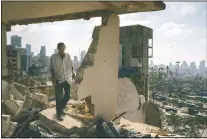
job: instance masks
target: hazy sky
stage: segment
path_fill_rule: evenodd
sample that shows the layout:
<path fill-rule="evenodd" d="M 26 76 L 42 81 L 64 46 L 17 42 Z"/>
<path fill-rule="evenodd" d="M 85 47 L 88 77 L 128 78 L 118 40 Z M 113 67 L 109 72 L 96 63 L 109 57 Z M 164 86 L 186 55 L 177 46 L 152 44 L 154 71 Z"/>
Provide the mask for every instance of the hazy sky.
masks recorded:
<path fill-rule="evenodd" d="M 207 51 L 206 46 L 207 48 L 207 2 L 165 2 L 166 6 L 166 10 L 154 12 L 150 12 L 131 14 L 124 15 L 120 16 L 120 26 L 140 24 L 148 27 L 153 28 L 154 53 L 154 57 L 153 59 L 155 64 L 168 64 L 169 62 L 173 62 L 187 60 L 188 63 L 194 60 L 197 64 L 201 60 L 206 60 Z M 66 51 L 70 53 L 72 57 L 75 55 L 79 55 L 79 50 L 87 50 L 91 42 L 92 38 L 92 32 L 94 27 L 101 24 L 101 18 L 93 18 L 88 21 L 84 20 L 65 21 L 50 23 L 33 24 L 26 26 L 13 26 L 11 32 L 7 32 L 7 44 L 10 44 L 10 39 L 11 35 L 18 35 L 22 37 L 22 44 L 24 48 L 27 43 L 32 45 L 32 50 L 35 54 L 39 53 L 41 46 L 46 45 L 46 54 L 51 55 L 54 51 L 58 42 L 64 42 L 67 47 Z"/>

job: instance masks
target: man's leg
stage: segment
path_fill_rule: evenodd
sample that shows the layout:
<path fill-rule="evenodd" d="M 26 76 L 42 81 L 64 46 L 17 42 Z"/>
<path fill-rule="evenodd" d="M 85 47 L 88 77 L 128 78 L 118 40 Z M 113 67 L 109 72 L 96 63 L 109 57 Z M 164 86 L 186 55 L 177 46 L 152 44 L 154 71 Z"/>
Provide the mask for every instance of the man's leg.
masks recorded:
<path fill-rule="evenodd" d="M 70 98 L 70 85 L 66 80 L 63 85 L 64 91 L 65 92 L 62 102 L 62 114 L 64 114 L 63 110 L 67 104 Z"/>
<path fill-rule="evenodd" d="M 58 120 L 61 120 L 61 113 L 62 109 L 61 104 L 63 97 L 63 91 L 62 84 L 57 84 L 55 87 L 56 102 L 56 112 Z"/>

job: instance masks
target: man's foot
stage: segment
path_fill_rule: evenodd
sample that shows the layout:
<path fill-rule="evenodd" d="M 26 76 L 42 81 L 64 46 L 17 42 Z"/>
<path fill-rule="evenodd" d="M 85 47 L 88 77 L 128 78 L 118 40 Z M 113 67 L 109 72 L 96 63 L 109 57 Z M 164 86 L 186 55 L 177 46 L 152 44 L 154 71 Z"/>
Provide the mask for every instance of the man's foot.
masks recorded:
<path fill-rule="evenodd" d="M 59 121 L 63 121 L 63 118 L 61 116 L 57 116 L 57 120 Z"/>

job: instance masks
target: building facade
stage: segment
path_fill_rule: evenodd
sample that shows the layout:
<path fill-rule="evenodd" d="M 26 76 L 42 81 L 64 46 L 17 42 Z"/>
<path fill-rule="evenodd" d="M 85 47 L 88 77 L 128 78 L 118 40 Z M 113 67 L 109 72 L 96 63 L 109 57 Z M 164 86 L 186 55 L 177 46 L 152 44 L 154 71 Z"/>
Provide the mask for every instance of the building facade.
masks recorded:
<path fill-rule="evenodd" d="M 144 89 L 143 89 L 145 93 L 141 93 L 143 94 L 147 94 L 148 93 L 148 82 L 149 58 L 153 58 L 153 30 L 150 28 L 140 25 L 133 25 L 131 26 L 126 26 L 120 27 L 120 47 L 121 52 L 119 62 L 121 68 L 126 70 L 132 69 L 134 73 L 134 71 L 135 71 L 141 75 L 140 80 L 143 79 L 141 82 Z M 149 96 L 145 95 L 146 99 Z"/>
<path fill-rule="evenodd" d="M 27 55 L 21 55 L 21 71 L 24 72 L 28 72 L 29 68 L 31 65 L 31 56 L 26 54 Z"/>
<path fill-rule="evenodd" d="M 30 44 L 26 44 L 26 54 L 30 56 L 31 54 L 31 45 Z"/>
<path fill-rule="evenodd" d="M 46 46 L 41 46 L 40 53 L 40 57 L 46 57 Z"/>
<path fill-rule="evenodd" d="M 24 48 L 14 47 L 11 45 L 7 45 L 7 51 L 8 65 L 8 69 L 10 69 L 9 72 L 9 74 L 11 74 L 15 72 L 18 72 L 18 74 L 21 70 L 21 55 L 22 55 L 26 54 L 26 50 Z"/>
<path fill-rule="evenodd" d="M 205 67 L 205 60 L 204 60 L 200 61 L 200 63 L 199 68 L 201 73 L 204 73 L 206 65 Z"/>
<path fill-rule="evenodd" d="M 140 72 L 148 74 L 148 59 L 153 57 L 153 30 L 150 28 L 139 25 L 134 25 L 132 26 L 125 26 L 120 28 L 120 40 L 122 55 L 122 67 L 131 68 L 138 68 Z"/>
<path fill-rule="evenodd" d="M 17 35 L 12 35 L 11 38 L 11 44 L 14 48 L 14 46 L 21 47 L 22 47 L 22 43 L 21 40 L 22 42 L 22 37 L 21 37 Z"/>

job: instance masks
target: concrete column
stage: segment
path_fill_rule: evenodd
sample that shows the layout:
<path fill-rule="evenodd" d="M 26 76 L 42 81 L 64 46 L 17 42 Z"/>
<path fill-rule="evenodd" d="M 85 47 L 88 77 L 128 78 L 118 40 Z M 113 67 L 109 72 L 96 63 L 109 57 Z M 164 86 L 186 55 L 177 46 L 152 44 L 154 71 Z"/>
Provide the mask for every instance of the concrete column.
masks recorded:
<path fill-rule="evenodd" d="M 8 61 L 7 54 L 7 47 L 6 49 L 7 42 L 7 38 L 6 34 L 7 30 L 7 25 L 4 23 L 2 23 L 2 34 L 1 32 L 2 41 L 1 39 L 2 43 L 1 49 L 2 53 L 1 51 L 2 57 L 2 68 L 1 66 L 2 70 L 2 76 L 7 76 L 8 74 L 8 69 L 7 65 Z"/>
<path fill-rule="evenodd" d="M 95 115 L 99 114 L 101 116 L 106 120 L 112 120 L 115 116 L 116 111 L 117 107 L 118 89 L 118 65 L 120 48 L 119 39 L 119 19 L 118 15 L 112 14 L 109 18 L 107 23 L 104 27 L 103 24 L 100 28 L 99 37 L 97 47 L 97 52 L 95 53 L 94 62 L 93 66 L 85 69 L 84 70 L 83 80 L 82 80 L 78 89 L 78 99 L 80 100 L 90 95 L 91 95 L 91 99 L 93 104 L 95 105 L 94 112 Z"/>

